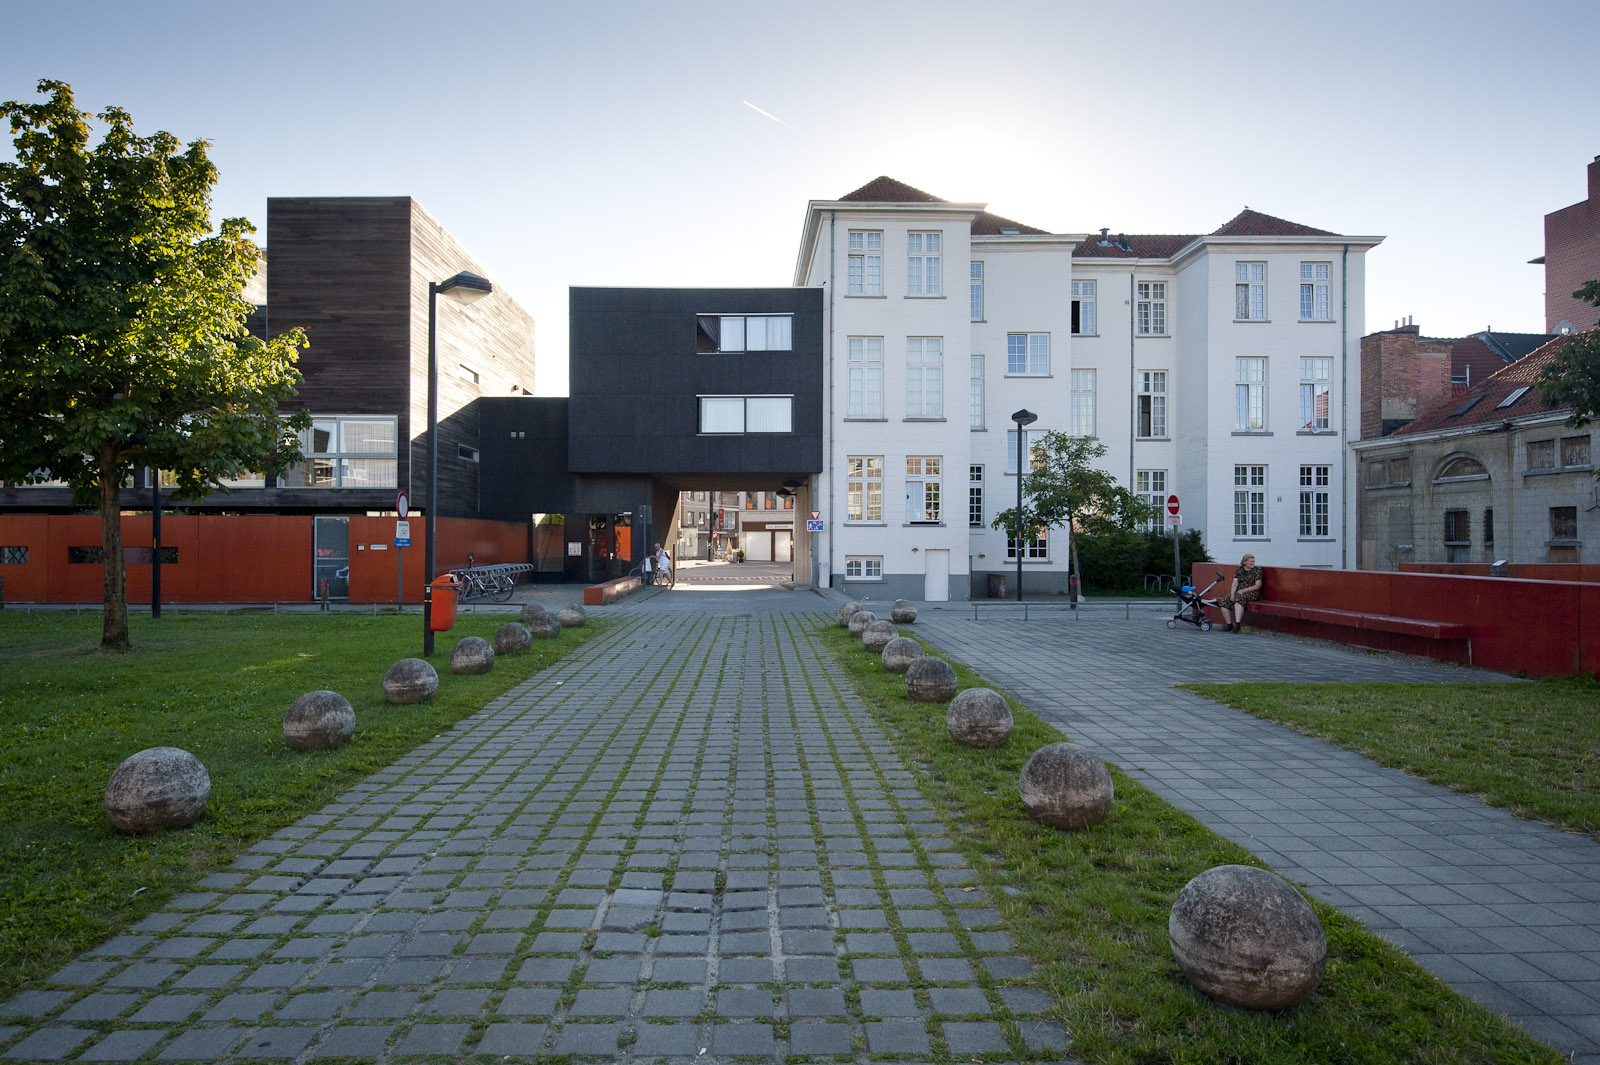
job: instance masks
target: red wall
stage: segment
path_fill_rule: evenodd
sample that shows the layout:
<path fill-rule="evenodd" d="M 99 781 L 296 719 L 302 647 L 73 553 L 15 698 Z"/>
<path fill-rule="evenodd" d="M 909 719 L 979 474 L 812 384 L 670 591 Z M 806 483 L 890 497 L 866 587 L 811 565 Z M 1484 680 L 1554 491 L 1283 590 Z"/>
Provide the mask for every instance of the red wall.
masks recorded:
<path fill-rule="evenodd" d="M 1356 612 L 1466 624 L 1471 627 L 1470 649 L 1457 640 L 1431 640 L 1246 612 L 1247 623 L 1262 628 L 1451 660 L 1467 661 L 1487 668 L 1537 675 L 1566 675 L 1600 671 L 1600 584 L 1507 577 L 1265 567 L 1264 600 L 1320 606 Z M 1231 577 L 1234 566 L 1200 562 L 1191 569 L 1201 588 L 1220 570 Z M 1224 579 L 1211 594 L 1219 597 L 1227 593 L 1228 581 Z M 1538 566 L 1529 568 L 1570 570 L 1575 567 Z"/>
<path fill-rule="evenodd" d="M 313 599 L 313 519 L 309 516 L 244 515 L 222 516 L 169 515 L 162 518 L 163 547 L 178 549 L 178 562 L 162 566 L 162 602 L 307 602 Z M 0 515 L 0 546 L 27 546 L 30 556 L 27 565 L 0 565 L 7 602 L 98 603 L 103 600 L 103 567 L 96 564 L 68 564 L 69 548 L 101 546 L 100 518 L 96 515 Z M 397 553 L 393 545 L 395 518 L 350 517 L 350 602 L 395 602 Z M 465 565 L 470 551 L 480 564 L 529 562 L 527 525 L 443 517 L 438 520 L 440 543 L 437 565 L 440 571 Z M 421 602 L 425 524 L 420 520 L 411 521 L 413 547 L 397 554 L 404 564 L 404 600 L 409 603 Z M 149 603 L 152 568 L 146 563 L 125 566 L 129 603 Z M 152 541 L 149 515 L 123 517 L 124 547 L 149 546 Z"/>
<path fill-rule="evenodd" d="M 1600 583 L 1600 564 L 1510 563 L 1507 567 L 1507 576 L 1514 578 L 1589 583 Z M 1398 568 L 1400 572 L 1487 576 L 1491 575 L 1491 566 L 1486 563 L 1401 563 Z"/>

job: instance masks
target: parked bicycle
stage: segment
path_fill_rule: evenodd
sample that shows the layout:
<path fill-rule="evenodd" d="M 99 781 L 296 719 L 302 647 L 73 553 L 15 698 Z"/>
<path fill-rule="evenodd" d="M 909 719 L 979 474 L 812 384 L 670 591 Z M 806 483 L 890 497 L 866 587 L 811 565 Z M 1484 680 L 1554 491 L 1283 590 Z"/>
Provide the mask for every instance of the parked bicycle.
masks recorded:
<path fill-rule="evenodd" d="M 475 556 L 469 553 L 467 568 L 461 572 L 462 586 L 459 597 L 463 600 L 484 596 L 498 602 L 508 601 L 513 594 L 515 582 L 510 576 L 486 570 L 480 571 L 475 568 Z"/>

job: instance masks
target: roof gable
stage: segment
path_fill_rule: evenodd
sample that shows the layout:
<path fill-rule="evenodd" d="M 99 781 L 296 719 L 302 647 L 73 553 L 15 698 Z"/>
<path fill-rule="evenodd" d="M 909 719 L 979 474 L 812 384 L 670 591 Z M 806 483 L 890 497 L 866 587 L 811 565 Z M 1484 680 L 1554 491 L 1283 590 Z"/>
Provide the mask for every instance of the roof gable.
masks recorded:
<path fill-rule="evenodd" d="M 1073 251 L 1073 258 L 1105 258 L 1116 259 L 1139 258 L 1169 258 L 1196 239 L 1198 235 L 1168 234 L 1122 234 L 1113 240 L 1108 238 L 1104 244 L 1099 236 L 1092 236 L 1078 244 Z"/>
<path fill-rule="evenodd" d="M 840 202 L 913 202 L 942 203 L 947 201 L 887 176 L 880 176 L 840 198 Z"/>
<path fill-rule="evenodd" d="M 1564 411 L 1568 406 L 1552 406 L 1543 401 L 1538 382 L 1539 373 L 1555 360 L 1561 348 L 1579 333 L 1557 336 L 1530 354 L 1502 367 L 1471 388 L 1454 390 L 1452 396 L 1422 413 L 1414 420 L 1389 435 L 1399 437 L 1425 432 L 1501 423 L 1513 418 Z"/>
<path fill-rule="evenodd" d="M 1293 222 L 1247 208 L 1209 235 L 1222 237 L 1249 236 L 1281 237 L 1286 236 L 1337 236 L 1338 234 Z"/>

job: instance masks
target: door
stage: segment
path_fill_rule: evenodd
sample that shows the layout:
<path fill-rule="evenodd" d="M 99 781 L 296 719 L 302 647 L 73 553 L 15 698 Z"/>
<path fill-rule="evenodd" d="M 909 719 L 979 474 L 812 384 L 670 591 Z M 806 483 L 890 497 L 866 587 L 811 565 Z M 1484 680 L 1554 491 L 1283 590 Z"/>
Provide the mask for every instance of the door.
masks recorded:
<path fill-rule="evenodd" d="M 773 561 L 771 531 L 764 528 L 752 528 L 745 537 L 746 561 Z"/>
<path fill-rule="evenodd" d="M 349 519 L 344 517 L 315 517 L 314 522 L 314 577 L 312 589 L 312 599 L 321 599 L 325 585 L 327 598 L 334 600 L 349 599 Z"/>
<path fill-rule="evenodd" d="M 774 533 L 774 551 L 775 561 L 782 562 L 793 562 L 793 530 L 780 530 Z"/>
<path fill-rule="evenodd" d="M 949 550 L 927 550 L 923 552 L 925 560 L 925 579 L 924 602 L 940 602 L 947 601 L 949 597 Z"/>

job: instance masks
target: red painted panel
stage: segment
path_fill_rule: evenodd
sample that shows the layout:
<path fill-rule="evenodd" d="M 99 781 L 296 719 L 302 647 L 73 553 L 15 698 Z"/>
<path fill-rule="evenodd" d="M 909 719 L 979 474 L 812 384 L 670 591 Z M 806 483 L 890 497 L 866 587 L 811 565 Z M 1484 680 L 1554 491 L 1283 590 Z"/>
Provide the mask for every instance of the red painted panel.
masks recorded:
<path fill-rule="evenodd" d="M 9 515 L 0 515 L 0 547 L 26 547 L 28 551 L 28 563 L 0 565 L 0 576 L 5 582 L 4 597 L 7 602 L 41 602 L 47 600 L 49 585 L 48 552 L 49 536 L 49 521 L 45 515 Z"/>
<path fill-rule="evenodd" d="M 404 602 L 416 604 L 422 602 L 423 574 L 426 540 L 426 524 L 422 519 L 410 518 L 411 547 L 397 550 L 393 545 L 396 517 L 351 516 L 349 538 L 351 546 L 349 596 L 351 602 L 394 603 L 396 596 L 399 567 L 404 566 L 403 590 Z M 383 549 L 375 549 L 373 545 L 383 545 Z M 447 523 L 453 519 L 442 519 Z"/>
<path fill-rule="evenodd" d="M 1588 585 L 1581 589 L 1578 623 L 1579 627 L 1580 672 L 1590 675 L 1600 674 L 1600 585 Z"/>

